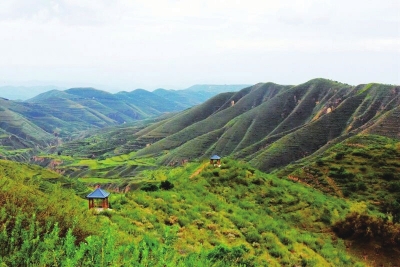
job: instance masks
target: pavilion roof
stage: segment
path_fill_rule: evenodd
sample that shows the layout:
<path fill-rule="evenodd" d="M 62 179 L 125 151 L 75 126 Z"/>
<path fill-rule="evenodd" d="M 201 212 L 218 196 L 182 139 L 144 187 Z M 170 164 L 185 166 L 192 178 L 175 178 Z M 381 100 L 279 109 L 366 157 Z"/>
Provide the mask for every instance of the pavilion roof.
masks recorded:
<path fill-rule="evenodd" d="M 213 160 L 217 160 L 221 159 L 221 157 L 215 154 L 216 155 L 211 156 L 210 159 Z"/>
<path fill-rule="evenodd" d="M 110 194 L 110 193 L 106 191 L 101 189 L 102 188 L 97 188 L 97 189 L 93 191 L 93 192 L 88 195 L 87 194 L 87 198 L 99 199 L 103 199 L 108 197 Z"/>

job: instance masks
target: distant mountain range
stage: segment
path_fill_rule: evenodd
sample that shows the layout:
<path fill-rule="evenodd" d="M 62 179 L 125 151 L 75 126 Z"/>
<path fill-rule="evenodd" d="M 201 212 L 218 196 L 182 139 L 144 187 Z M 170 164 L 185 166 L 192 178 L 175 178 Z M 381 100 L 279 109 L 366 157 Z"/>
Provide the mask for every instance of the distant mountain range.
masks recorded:
<path fill-rule="evenodd" d="M 50 91 L 24 102 L 16 102 L 0 99 L 0 128 L 3 133 L 1 140 L 5 146 L 25 147 L 32 143 L 41 146 L 57 143 L 58 137 L 67 137 L 82 130 L 99 129 L 109 126 L 118 125 L 123 126 L 115 129 L 107 129 L 105 139 L 98 132 L 96 147 L 106 151 L 118 151 L 122 153 L 136 152 L 135 157 L 156 156 L 161 164 L 167 164 L 185 159 L 196 159 L 215 154 L 245 159 L 258 168 L 266 171 L 283 166 L 323 150 L 354 135 L 361 133 L 372 133 L 400 140 L 400 86 L 377 84 L 373 83 L 353 86 L 325 79 L 314 79 L 299 85 L 280 85 L 272 83 L 260 83 L 235 92 L 223 92 L 196 106 L 196 91 L 174 91 L 159 89 L 153 92 L 138 90 L 113 94 L 90 88 L 76 88 L 63 91 L 56 90 Z M 138 131 L 138 127 L 123 127 L 124 122 L 133 122 L 149 118 L 154 118 L 162 114 L 171 114 Z M 90 149 L 81 144 L 78 150 L 69 152 L 74 154 L 91 155 Z M 199 91 L 202 95 L 207 91 Z"/>
<path fill-rule="evenodd" d="M 279 85 L 272 83 L 260 83 L 237 92 L 222 93 L 199 105 L 158 122 L 138 132 L 133 132 L 128 138 L 127 145 L 132 148 L 135 143 L 143 147 L 136 152 L 136 157 L 153 156 L 159 159 L 159 163 L 168 164 L 172 162 L 179 162 L 183 159 L 196 159 L 216 154 L 244 159 L 259 169 L 266 171 L 283 166 L 328 148 L 335 144 L 359 133 L 372 133 L 400 140 L 400 86 L 377 84 L 368 84 L 353 86 L 324 79 L 316 79 L 296 86 Z M 120 151 L 124 151 L 124 145 L 120 145 Z"/>
<path fill-rule="evenodd" d="M 0 97 L 1 97 L 12 100 L 18 100 L 22 101 L 34 97 L 39 94 L 52 90 L 59 90 L 66 89 L 58 86 L 49 85 L 43 86 L 12 86 L 6 85 L 8 86 L 0 86 Z"/>
<path fill-rule="evenodd" d="M 179 91 L 160 89 L 150 92 L 142 89 L 138 89 L 131 92 L 121 92 L 114 94 L 92 88 L 73 88 L 66 90 L 53 90 L 47 91 L 25 101 L 13 101 L 6 98 L 0 98 L 0 148 L 6 146 L 6 150 L 42 147 L 59 143 L 58 137 L 68 137 L 81 131 L 128 123 L 149 118 L 153 118 L 163 114 L 181 111 L 203 102 L 207 99 L 217 94 L 222 90 L 229 90 L 233 91 L 241 89 L 244 85 L 226 85 L 222 86 L 207 86 L 207 88 L 219 89 L 215 91 L 202 91 L 201 87 L 195 90 L 179 90 Z M 26 92 L 20 88 L 14 88 L 14 95 Z M 40 91 L 45 88 L 36 88 Z"/>
<path fill-rule="evenodd" d="M 212 96 L 222 92 L 231 91 L 237 91 L 243 88 L 250 86 L 250 84 L 228 85 L 212 85 L 202 84 L 200 85 L 194 85 L 186 89 L 180 90 L 176 90 L 158 89 L 152 92 L 158 91 L 160 94 L 164 94 L 159 91 L 166 91 L 172 93 L 176 91 L 178 95 L 183 95 L 194 97 L 189 94 L 194 92 L 197 99 L 196 104 L 198 101 L 203 102 Z M 12 100 L 17 100 L 24 101 L 46 92 L 54 90 L 64 90 L 69 87 L 63 87 L 51 85 L 22 86 L 16 86 L 7 85 L 3 86 L 0 86 L 0 97 Z"/>

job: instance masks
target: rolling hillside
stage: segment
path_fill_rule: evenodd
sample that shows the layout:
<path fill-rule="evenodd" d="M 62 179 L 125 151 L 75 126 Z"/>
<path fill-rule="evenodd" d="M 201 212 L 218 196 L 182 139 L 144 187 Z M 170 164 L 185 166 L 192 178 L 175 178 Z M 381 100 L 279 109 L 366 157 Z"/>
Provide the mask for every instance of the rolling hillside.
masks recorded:
<path fill-rule="evenodd" d="M 28 118 L 22 115 L 26 112 L 30 112 L 35 113 L 35 111 L 19 103 L 0 98 L 0 158 L 6 158 L 21 161 L 28 161 L 30 157 L 44 148 L 58 143 L 57 138 L 37 125 Z M 40 115 L 37 112 L 36 115 Z"/>
<path fill-rule="evenodd" d="M 60 91 L 54 90 L 23 103 L 0 99 L 1 157 L 28 161 L 52 170 L 45 170 L 35 166 L 0 160 L 0 192 L 1 196 L 0 228 L 0 263 L 23 265 L 24 259 L 40 265 L 89 265 L 94 262 L 111 265 L 130 265 L 139 263 L 145 266 L 194 266 L 200 262 L 205 266 L 261 266 L 398 266 L 399 229 L 400 151 L 400 86 L 373 84 L 353 86 L 324 79 L 316 79 L 294 86 L 269 83 L 260 83 L 235 92 L 220 93 L 203 103 L 176 113 L 167 110 L 185 97 L 162 98 L 170 94 L 160 89 L 156 98 L 141 90 L 129 93 L 112 94 L 89 88 Z M 74 196 L 87 194 L 87 186 L 99 185 L 113 192 L 110 202 L 113 211 L 104 211 L 97 215 L 83 211 L 87 204 Z M 138 115 L 154 113 L 161 98 L 168 104 L 162 107 L 163 116 L 155 117 L 155 113 L 146 120 L 133 120 L 128 124 L 120 123 L 129 116 L 128 110 L 138 110 Z M 45 195 L 51 201 L 60 198 L 56 205 L 65 205 L 68 214 L 52 212 Z M 209 165 L 208 156 L 218 154 L 224 158 L 220 166 Z M 51 222 L 60 221 L 60 229 L 55 223 L 45 228 L 46 215 Z M 37 253 L 27 259 L 23 258 L 23 250 Z M 78 133 L 72 141 L 66 141 L 71 133 Z M 48 256 L 50 252 L 60 255 L 56 260 Z M 33 202 L 27 199 L 33 194 L 38 196 Z M 94 221 L 98 227 L 93 231 L 89 230 Z M 32 212 L 40 217 L 37 224 Z M 112 252 L 99 255 L 100 250 Z M 15 191 L 22 197 L 12 197 Z M 22 228 L 15 218 L 21 218 Z M 150 104 L 141 106 L 143 100 Z M 79 227 L 74 225 L 76 217 Z"/>
<path fill-rule="evenodd" d="M 189 91 L 183 90 L 178 91 L 159 89 L 154 93 L 139 89 L 129 92 L 122 92 L 114 94 L 91 88 L 73 88 L 66 90 L 50 90 L 23 102 L 9 100 L 5 98 L 0 98 L 0 140 L 0 155 L 5 158 L 26 161 L 31 156 L 46 147 L 60 144 L 63 141 L 70 140 L 83 135 L 84 131 L 106 128 L 105 127 L 122 125 L 126 123 L 136 123 L 151 118 L 162 117 L 191 107 L 200 103 L 204 97 L 208 98 L 218 93 L 210 91 L 202 92 L 194 90 Z M 218 90 L 236 90 L 242 86 L 219 86 Z"/>
<path fill-rule="evenodd" d="M 332 223 L 341 220 L 355 204 L 310 190 L 302 185 L 289 182 L 259 172 L 247 165 L 230 160 L 224 161 L 221 170 L 208 164 L 189 164 L 184 167 L 157 170 L 145 173 L 148 183 L 142 183 L 134 193 L 113 192 L 109 200 L 113 210 L 96 213 L 87 210 L 86 201 L 77 197 L 75 189 L 81 184 L 74 179 L 66 179 L 56 173 L 35 166 L 0 160 L 0 202 L 1 206 L 0 215 L 0 263 L 10 265 L 66 265 L 81 266 L 106 265 L 169 266 L 253 266 L 309 265 L 314 266 L 352 266 L 361 263 L 356 251 L 346 251 L 345 241 L 336 237 L 331 229 Z M 53 180 L 70 183 L 74 186 L 53 184 Z M 389 256 L 383 262 L 395 264 L 395 260 Z M 165 180 L 169 181 L 169 187 L 157 186 Z M 104 256 L 98 251 L 105 251 Z"/>
<path fill-rule="evenodd" d="M 282 86 L 269 83 L 256 85 L 242 90 L 236 93 L 222 94 L 194 108 L 185 111 L 136 133 L 135 140 L 156 140 L 152 144 L 138 151 L 136 156 L 157 155 L 164 152 L 161 162 L 165 163 L 186 158 L 201 158 L 215 153 L 224 156 L 230 155 L 248 160 L 253 166 L 266 171 L 283 166 L 312 154 L 350 136 L 363 132 L 368 133 L 376 133 L 394 138 L 399 138 L 399 123 L 400 87 L 378 84 L 352 86 L 322 79 L 315 79 L 297 86 Z"/>
<path fill-rule="evenodd" d="M 196 98 L 195 92 L 191 95 L 184 90 L 177 91 L 160 89 L 155 93 L 141 89 L 137 89 L 131 92 L 122 92 L 114 94 L 92 88 L 72 88 L 64 91 L 54 90 L 41 94 L 20 104 L 30 106 L 38 112 L 46 113 L 40 120 L 35 120 L 36 116 L 28 111 L 22 114 L 34 123 L 38 124 L 48 132 L 52 132 L 51 128 L 58 127 L 62 137 L 66 137 L 79 131 L 95 128 L 99 128 L 133 122 L 144 119 L 159 116 L 166 113 L 177 112 L 201 103 L 202 99 Z M 237 90 L 238 86 L 226 86 L 225 89 L 233 88 Z M 216 93 L 206 92 L 208 98 Z"/>
<path fill-rule="evenodd" d="M 12 100 L 17 100 L 24 101 L 37 95 L 51 90 L 57 89 L 61 90 L 62 88 L 58 86 L 49 85 L 25 86 L 13 86 L 7 85 L 9 86 L 0 86 L 0 97 L 6 98 Z"/>
<path fill-rule="evenodd" d="M 279 172 L 279 176 L 286 177 L 290 179 L 313 187 L 328 194 L 351 199 L 361 202 L 363 201 L 372 207 L 384 213 L 392 215 L 394 221 L 400 222 L 400 177 L 400 140 L 377 135 L 370 135 L 360 134 L 351 137 L 333 146 L 325 151 L 313 155 L 283 168 Z"/>
<path fill-rule="evenodd" d="M 315 79 L 296 86 L 285 86 L 272 83 L 262 83 L 243 89 L 238 92 L 222 93 L 199 105 L 164 118 L 160 118 L 147 127 L 144 123 L 139 127 L 121 127 L 117 129 L 109 129 L 106 134 L 100 132 L 96 133 L 96 144 L 90 141 L 92 137 L 75 142 L 81 142 L 79 146 L 67 144 L 60 148 L 70 155 L 79 155 L 83 157 L 94 154 L 99 157 L 134 153 L 133 158 L 153 157 L 157 158 L 157 163 L 166 165 L 185 160 L 193 160 L 207 157 L 212 154 L 218 154 L 222 156 L 231 156 L 248 161 L 254 166 L 265 171 L 270 171 L 317 153 L 321 153 L 335 144 L 357 134 L 377 134 L 396 139 L 400 138 L 399 124 L 400 86 L 372 84 L 353 86 L 324 79 Z M 102 152 L 94 147 L 105 148 Z"/>

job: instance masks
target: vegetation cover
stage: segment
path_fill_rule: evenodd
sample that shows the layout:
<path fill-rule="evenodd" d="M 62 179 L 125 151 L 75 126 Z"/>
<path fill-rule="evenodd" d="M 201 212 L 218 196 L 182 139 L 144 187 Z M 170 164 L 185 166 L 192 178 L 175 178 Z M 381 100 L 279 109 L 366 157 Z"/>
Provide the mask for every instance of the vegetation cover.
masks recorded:
<path fill-rule="evenodd" d="M 323 79 L 316 79 L 297 86 L 282 86 L 271 83 L 254 85 L 237 92 L 219 94 L 205 103 L 178 113 L 119 126 L 82 132 L 77 128 L 70 131 L 75 134 L 63 137 L 44 132 L 23 115 L 18 115 L 19 123 L 10 115 L 23 114 L 22 106 L 4 100 L 3 117 L 11 119 L 3 123 L 0 151 L 2 158 L 32 163 L 36 165 L 0 160 L 0 263 L 9 266 L 107 266 L 389 266 L 398 265 L 400 199 L 398 182 L 400 156 L 398 107 L 400 89 L 395 86 L 374 84 L 351 86 Z M 86 196 L 96 184 L 113 193 L 110 198 L 111 210 L 88 210 Z M 77 89 L 66 92 L 65 102 L 78 99 L 94 105 L 93 98 L 113 100 L 108 94 Z M 208 157 L 213 154 L 223 156 L 220 167 L 209 164 Z"/>
<path fill-rule="evenodd" d="M 79 182 L 59 184 L 67 178 L 35 166 L 2 161 L 1 193 L 2 205 L 1 213 L 2 227 L 1 243 L 5 246 L 0 260 L 8 265 L 42 265 L 82 266 L 94 264 L 99 266 L 132 264 L 136 266 L 208 266 L 280 266 L 284 265 L 335 266 L 353 266 L 360 263 L 356 252 L 352 253 L 346 250 L 347 242 L 335 236 L 334 231 L 341 237 L 366 239 L 376 237 L 360 230 L 350 231 L 355 224 L 352 213 L 357 212 L 370 220 L 370 225 L 380 225 L 378 215 L 353 201 L 336 198 L 299 184 L 262 173 L 246 164 L 225 158 L 221 167 L 215 167 L 207 162 L 191 163 L 181 167 L 170 167 L 146 172 L 148 183 L 142 183 L 143 189 L 153 184 L 153 190 L 135 190 L 124 193 L 113 193 L 110 202 L 112 210 L 96 214 L 87 210 L 87 202 L 74 196 L 82 190 Z M 374 229 L 388 229 L 375 232 L 384 234 L 381 238 L 392 237 L 385 243 L 397 247 L 399 225 L 390 223 L 382 228 L 371 228 L 374 233 Z M 395 263 L 396 259 L 388 257 L 384 261 Z M 32 256 L 25 258 L 26 253 Z"/>

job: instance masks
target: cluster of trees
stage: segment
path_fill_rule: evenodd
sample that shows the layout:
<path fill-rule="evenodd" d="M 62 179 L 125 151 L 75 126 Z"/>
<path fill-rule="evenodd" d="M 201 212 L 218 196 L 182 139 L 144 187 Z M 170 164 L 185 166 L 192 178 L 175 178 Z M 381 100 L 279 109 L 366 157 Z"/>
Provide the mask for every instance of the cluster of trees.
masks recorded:
<path fill-rule="evenodd" d="M 141 190 L 148 192 L 153 192 L 159 190 L 159 189 L 164 190 L 170 190 L 174 188 L 174 184 L 167 180 L 163 181 L 162 181 L 159 186 L 153 183 L 146 183 L 141 186 Z"/>
<path fill-rule="evenodd" d="M 333 225 L 333 229 L 339 237 L 344 238 L 350 238 L 357 241 L 367 242 L 373 240 L 376 242 L 380 242 L 382 246 L 395 248 L 400 246 L 400 225 L 389 220 L 387 217 L 383 218 L 374 217 L 369 215 L 356 212 L 351 212 L 353 213 L 348 214 L 345 219 L 337 222 Z"/>

